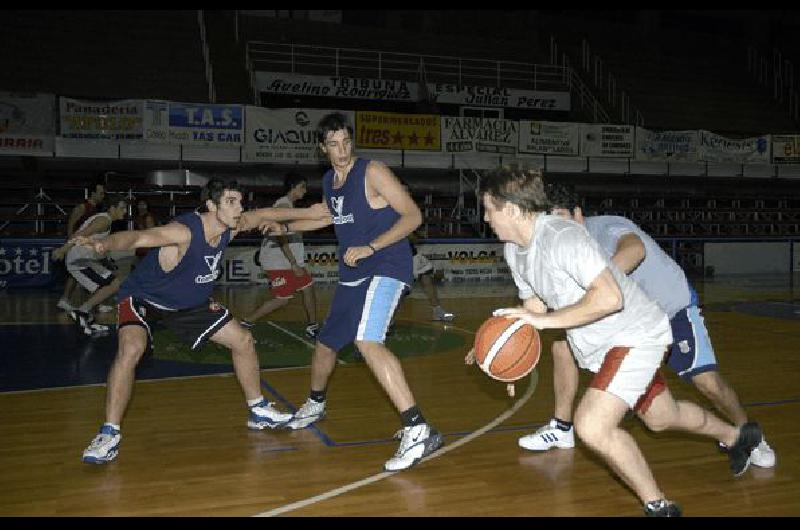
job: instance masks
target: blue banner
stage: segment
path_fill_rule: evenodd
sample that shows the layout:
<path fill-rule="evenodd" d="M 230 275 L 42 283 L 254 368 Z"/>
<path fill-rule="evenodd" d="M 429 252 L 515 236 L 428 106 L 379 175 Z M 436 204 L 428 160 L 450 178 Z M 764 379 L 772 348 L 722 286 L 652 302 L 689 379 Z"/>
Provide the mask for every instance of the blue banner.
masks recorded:
<path fill-rule="evenodd" d="M 240 105 L 225 105 L 203 104 L 175 103 L 169 102 L 169 138 L 172 143 L 202 144 L 241 145 L 244 140 L 244 107 Z"/>
<path fill-rule="evenodd" d="M 51 239 L 0 239 L 0 287 L 47 287 L 53 284 L 57 278 L 57 270 L 54 266 L 50 256 L 53 250 L 61 246 L 63 241 Z"/>

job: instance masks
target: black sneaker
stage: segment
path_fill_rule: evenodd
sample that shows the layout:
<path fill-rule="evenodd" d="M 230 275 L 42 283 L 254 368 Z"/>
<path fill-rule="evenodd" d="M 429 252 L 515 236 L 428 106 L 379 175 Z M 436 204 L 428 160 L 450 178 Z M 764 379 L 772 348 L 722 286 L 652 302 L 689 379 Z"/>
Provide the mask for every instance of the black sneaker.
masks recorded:
<path fill-rule="evenodd" d="M 682 514 L 680 507 L 676 504 L 665 499 L 661 499 L 656 501 L 652 501 L 645 504 L 644 512 L 647 517 L 680 517 Z"/>
<path fill-rule="evenodd" d="M 748 422 L 741 427 L 737 438 L 734 444 L 728 448 L 728 455 L 730 463 L 730 468 L 734 476 L 739 476 L 745 472 L 749 466 L 752 450 L 761 443 L 763 437 L 761 429 L 757 422 Z"/>

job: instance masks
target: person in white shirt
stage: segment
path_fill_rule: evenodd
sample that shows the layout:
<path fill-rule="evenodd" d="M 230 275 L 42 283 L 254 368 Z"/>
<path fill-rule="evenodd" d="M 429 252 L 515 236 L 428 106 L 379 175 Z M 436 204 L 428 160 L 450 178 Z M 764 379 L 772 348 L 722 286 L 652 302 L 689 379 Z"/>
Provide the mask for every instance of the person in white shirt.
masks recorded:
<path fill-rule="evenodd" d="M 307 324 L 304 332 L 311 338 L 316 338 L 319 327 L 316 316 L 316 296 L 313 284 L 313 278 L 305 267 L 305 254 L 302 236 L 296 233 L 288 233 L 281 235 L 269 235 L 263 239 L 259 255 L 259 261 L 270 283 L 273 298 L 266 300 L 254 311 L 242 320 L 241 324 L 250 329 L 257 320 L 288 304 L 298 291 L 302 294 Z M 286 194 L 275 201 L 272 207 L 293 208 L 295 202 L 301 200 L 307 192 L 307 179 L 296 173 L 287 173 L 284 178 L 284 190 Z"/>
<path fill-rule="evenodd" d="M 573 194 L 563 187 L 556 187 L 549 192 L 551 200 L 556 206 L 551 213 L 582 224 L 614 264 L 635 281 L 652 300 L 656 301 L 669 317 L 674 339 L 666 365 L 685 381 L 690 382 L 714 404 L 715 408 L 738 426 L 746 424 L 748 417 L 735 392 L 719 373 L 713 347 L 699 307 L 699 299 L 680 266 L 662 250 L 658 243 L 631 221 L 619 216 L 584 216 Z M 566 341 L 555 341 L 552 346 L 555 379 L 561 383 L 554 386 L 555 402 L 555 413 L 550 422 L 533 433 L 519 438 L 519 446 L 534 451 L 574 447 L 574 437 L 571 420 L 573 403 L 577 392 L 578 372 Z M 776 462 L 775 454 L 766 439 L 751 451 L 750 463 L 760 467 L 773 467 Z"/>
<path fill-rule="evenodd" d="M 523 319 L 537 329 L 566 329 L 567 338 L 578 366 L 596 373 L 575 411 L 575 431 L 585 445 L 602 457 L 640 499 L 648 516 L 680 516 L 680 507 L 665 498 L 633 437 L 619 426 L 628 409 L 633 409 L 651 430 L 679 429 L 711 437 L 727 445 L 731 469 L 737 475 L 743 473 L 749 462 L 749 454 L 762 440 L 761 430 L 757 423 L 748 423 L 737 429 L 691 402 L 674 400 L 658 370 L 672 341 L 669 319 L 663 310 L 609 260 L 582 225 L 547 213 L 551 207 L 546 195 L 541 171 L 504 168 L 488 173 L 484 183 L 483 201 L 486 221 L 505 244 L 504 253 L 524 306 L 497 310 L 496 315 Z"/>

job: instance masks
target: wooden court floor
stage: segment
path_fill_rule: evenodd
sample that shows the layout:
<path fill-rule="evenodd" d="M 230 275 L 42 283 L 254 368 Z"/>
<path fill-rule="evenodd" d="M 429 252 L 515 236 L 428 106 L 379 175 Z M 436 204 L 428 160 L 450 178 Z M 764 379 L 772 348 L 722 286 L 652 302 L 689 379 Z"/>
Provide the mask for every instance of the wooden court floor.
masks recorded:
<path fill-rule="evenodd" d="M 464 366 L 461 348 L 402 359 L 404 370 L 425 417 L 445 434 L 446 450 L 405 473 L 382 474 L 382 464 L 397 448 L 392 436 L 399 427 L 399 418 L 363 363 L 339 365 L 329 387 L 328 416 L 315 427 L 297 431 L 248 432 L 242 394 L 232 374 L 138 381 L 124 423 L 120 457 L 106 466 L 83 465 L 79 457 L 103 420 L 105 386 L 99 385 L 0 393 L 0 515 L 242 516 L 279 514 L 293 516 L 640 516 L 642 511 L 636 497 L 578 442 L 576 449 L 534 453 L 518 448 L 516 439 L 548 421 L 552 411 L 552 365 L 548 346 L 559 334 L 545 332 L 543 357 L 533 377 L 519 382 L 515 399 L 473 366 Z M 662 489 L 691 516 L 799 516 L 800 508 L 800 288 L 781 278 L 698 282 L 721 373 L 734 387 L 751 418 L 760 422 L 778 458 L 775 469 L 751 468 L 738 479 L 730 475 L 727 460 L 710 440 L 674 432 L 651 434 L 636 419 L 625 422 L 644 452 Z M 444 306 L 458 313 L 453 329 L 468 338 L 493 309 L 515 305 L 514 289 L 507 286 L 476 285 L 467 287 L 439 287 Z M 5 337 L 26 323 L 67 324 L 55 307 L 57 293 L 0 292 L 0 349 L 11 347 Z M 308 393 L 309 367 L 262 371 L 263 393 L 284 408 L 299 407 Z M 416 292 L 400 306 L 398 320 L 431 324 L 425 300 Z M 258 292 L 252 289 L 228 289 L 219 293 L 235 314 L 251 307 Z M 692 388 L 667 371 L 669 387 L 676 396 L 710 405 Z M 274 315 L 275 319 L 301 319 L 299 300 Z M 326 311 L 331 291 L 320 291 L 320 312 Z M 5 378 L 13 378 L 13 366 L 4 363 Z"/>

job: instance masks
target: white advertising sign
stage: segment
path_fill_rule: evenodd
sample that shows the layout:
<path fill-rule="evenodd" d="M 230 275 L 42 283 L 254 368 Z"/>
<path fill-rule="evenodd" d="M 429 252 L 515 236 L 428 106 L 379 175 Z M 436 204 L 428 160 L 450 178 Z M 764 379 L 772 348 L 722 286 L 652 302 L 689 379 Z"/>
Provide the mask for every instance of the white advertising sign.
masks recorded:
<path fill-rule="evenodd" d="M 769 154 L 770 140 L 769 135 L 740 139 L 732 139 L 704 130 L 699 130 L 699 156 L 701 160 L 712 162 L 759 163 L 769 164 L 770 160 Z"/>
<path fill-rule="evenodd" d="M 500 155 L 516 155 L 519 122 L 510 120 L 455 117 L 442 117 L 441 125 L 442 137 L 441 143 L 443 151 L 449 153 L 462 153 L 466 152 L 499 154 Z"/>
<path fill-rule="evenodd" d="M 520 120 L 519 125 L 519 140 L 518 153 L 523 154 L 578 156 L 580 145 L 580 128 L 578 124 L 556 122 L 534 121 Z"/>
<path fill-rule="evenodd" d="M 0 92 L 0 154 L 43 155 L 52 155 L 54 143 L 55 119 L 55 96 L 51 94 L 28 94 Z"/>
<path fill-rule="evenodd" d="M 327 160 L 325 156 L 320 152 L 316 135 L 317 124 L 323 116 L 332 112 L 340 112 L 345 115 L 349 124 L 354 125 L 354 112 L 310 109 L 267 109 L 259 107 L 247 106 L 245 110 L 246 120 L 246 138 L 243 156 L 246 161 L 284 162 L 314 164 Z"/>
<path fill-rule="evenodd" d="M 95 101 L 80 100 L 60 97 L 60 133 L 63 138 L 71 138 L 110 140 L 142 140 L 143 134 L 144 100 Z"/>
<path fill-rule="evenodd" d="M 647 161 L 661 161 L 665 160 L 691 162 L 698 160 L 698 148 L 699 144 L 698 131 L 694 130 L 676 131 L 653 131 L 639 127 L 636 127 L 636 159 Z"/>
<path fill-rule="evenodd" d="M 627 125 L 611 125 L 581 124 L 581 145 L 580 152 L 581 156 L 608 157 L 633 157 L 634 137 L 634 127 Z"/>

